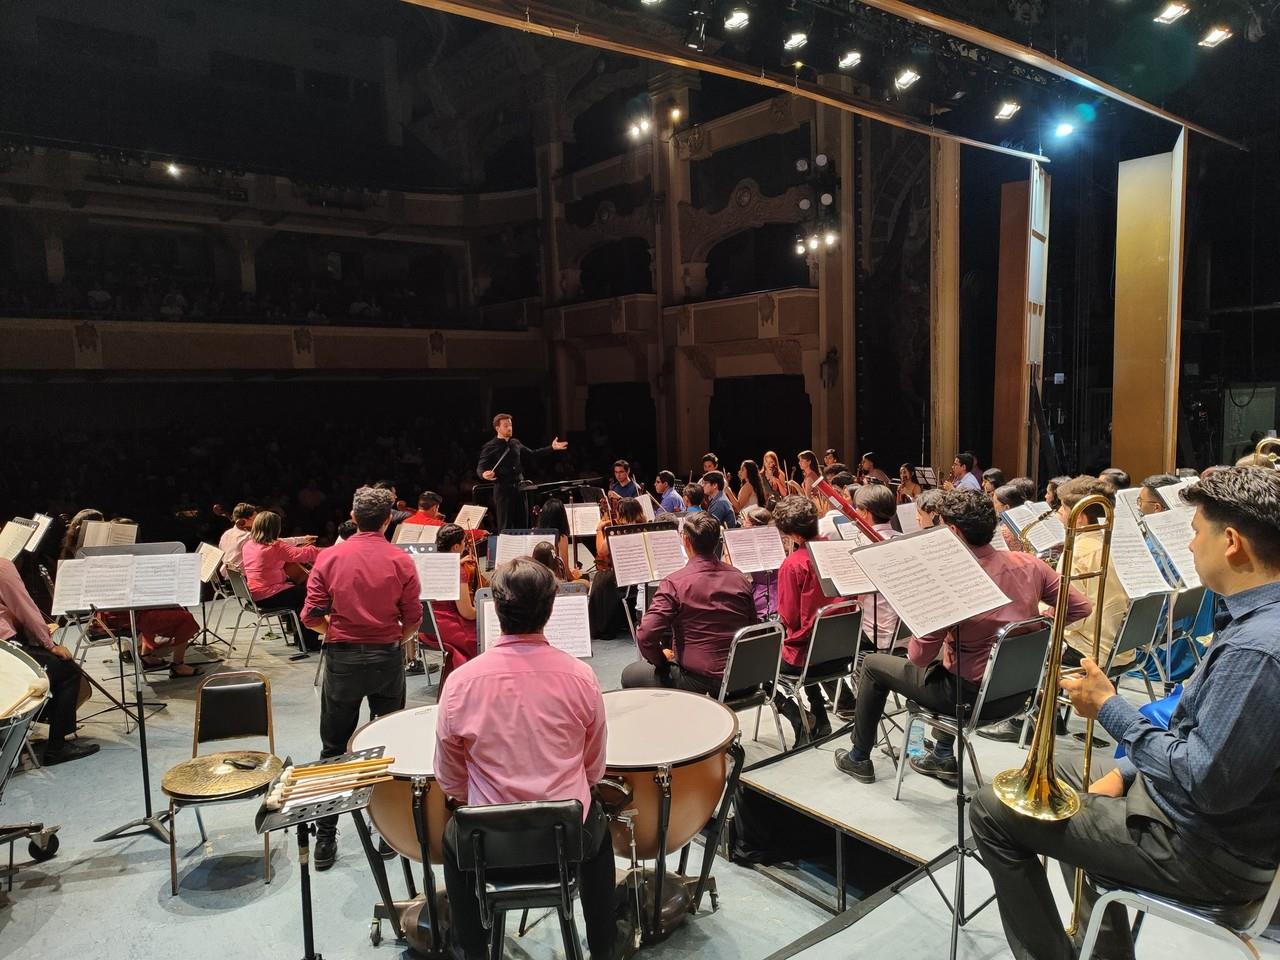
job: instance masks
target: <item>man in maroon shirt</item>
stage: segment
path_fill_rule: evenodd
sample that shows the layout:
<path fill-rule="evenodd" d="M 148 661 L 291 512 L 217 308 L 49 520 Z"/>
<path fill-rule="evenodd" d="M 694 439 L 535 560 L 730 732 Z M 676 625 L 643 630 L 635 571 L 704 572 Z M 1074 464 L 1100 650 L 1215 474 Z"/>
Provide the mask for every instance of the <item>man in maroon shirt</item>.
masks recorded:
<path fill-rule="evenodd" d="M 425 491 L 419 497 L 417 511 L 404 519 L 403 523 L 413 525 L 422 525 L 441 526 L 446 522 L 439 509 L 443 499 L 439 494 L 432 491 Z"/>
<path fill-rule="evenodd" d="M 856 699 L 855 728 L 851 750 L 836 750 L 835 767 L 862 783 L 875 782 L 875 771 L 869 755 L 877 740 L 877 729 L 889 692 L 895 692 L 938 714 L 954 716 L 956 704 L 956 683 L 959 678 L 964 703 L 974 703 L 997 633 L 1005 625 L 1039 616 L 1039 604 L 1056 605 L 1061 577 L 1051 567 L 1029 554 L 999 551 L 990 545 L 997 521 L 991 499 L 979 490 L 945 491 L 938 504 L 938 517 L 967 544 L 982 568 L 1010 600 L 1008 604 L 963 622 L 959 626 L 909 640 L 907 659 L 880 653 L 868 655 L 862 663 Z M 958 780 L 952 737 L 939 734 L 933 753 L 910 760 L 914 770 L 954 786 Z M 1088 615 L 1093 606 L 1082 593 L 1072 587 L 1068 607 L 1069 623 Z M 1006 704 L 987 704 L 996 711 Z M 1023 702 L 1026 693 L 1019 693 L 1014 699 Z M 961 644 L 957 663 L 957 633 Z"/>
<path fill-rule="evenodd" d="M 406 553 L 387 542 L 384 534 L 391 521 L 394 496 L 391 490 L 362 486 L 354 495 L 351 515 L 359 530 L 353 537 L 321 553 L 311 571 L 303 613 L 304 623 L 324 637 L 325 667 L 321 690 L 320 725 L 323 758 L 342 755 L 357 726 L 362 702 L 367 698 L 371 719 L 405 708 L 405 673 L 402 644 L 415 635 L 422 618 L 419 581 L 413 562 Z M 336 815 L 319 821 L 313 858 L 317 870 L 327 870 L 336 860 Z"/>
<path fill-rule="evenodd" d="M 683 524 L 683 539 L 690 558 L 684 567 L 668 575 L 661 583 L 637 630 L 637 640 L 643 659 L 627 666 L 621 676 L 621 687 L 671 687 L 701 693 L 718 694 L 733 636 L 741 628 L 757 622 L 750 581 L 745 574 L 714 556 L 720 541 L 720 524 L 705 511 L 690 515 Z"/>

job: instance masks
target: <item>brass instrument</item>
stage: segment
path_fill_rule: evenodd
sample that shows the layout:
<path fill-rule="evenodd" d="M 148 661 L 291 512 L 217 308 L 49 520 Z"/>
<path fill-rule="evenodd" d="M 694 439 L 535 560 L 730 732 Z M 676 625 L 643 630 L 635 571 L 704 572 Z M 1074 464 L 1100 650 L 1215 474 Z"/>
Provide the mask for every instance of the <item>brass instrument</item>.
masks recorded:
<path fill-rule="evenodd" d="M 1269 463 L 1272 467 L 1276 467 L 1280 461 L 1280 454 L 1270 452 L 1270 448 L 1280 448 L 1280 437 L 1264 437 L 1257 443 L 1254 456 L 1255 464 L 1261 466 L 1263 461 Z"/>
<path fill-rule="evenodd" d="M 1011 769 L 998 774 L 993 781 L 994 794 L 1015 812 L 1044 821 L 1061 821 L 1073 816 L 1081 807 L 1079 794 L 1057 776 L 1054 757 L 1056 716 L 1070 589 L 1078 581 L 1099 580 L 1094 605 L 1092 643 L 1092 659 L 1096 662 L 1100 654 L 1103 607 L 1108 576 L 1114 509 L 1107 497 L 1092 495 L 1083 499 L 1072 508 L 1068 520 L 1060 568 L 1061 572 L 1044 684 L 1040 692 L 1040 707 L 1026 761 L 1021 769 Z M 1091 532 L 1103 532 L 1103 542 L 1098 569 L 1076 574 L 1072 569 L 1076 536 Z M 1086 722 L 1082 787 L 1087 792 L 1089 785 L 1094 719 Z M 1073 934 L 1078 925 L 1083 885 L 1083 870 L 1076 869 L 1072 921 L 1067 934 Z M 1076 524 L 1094 506 L 1101 507 L 1102 518 L 1083 525 Z"/>
<path fill-rule="evenodd" d="M 1019 534 L 1019 541 L 1025 553 L 1038 554 L 1038 552 L 1032 545 L 1029 537 L 1030 531 L 1053 515 L 1056 511 L 1050 508 L 1030 522 L 1024 526 Z"/>

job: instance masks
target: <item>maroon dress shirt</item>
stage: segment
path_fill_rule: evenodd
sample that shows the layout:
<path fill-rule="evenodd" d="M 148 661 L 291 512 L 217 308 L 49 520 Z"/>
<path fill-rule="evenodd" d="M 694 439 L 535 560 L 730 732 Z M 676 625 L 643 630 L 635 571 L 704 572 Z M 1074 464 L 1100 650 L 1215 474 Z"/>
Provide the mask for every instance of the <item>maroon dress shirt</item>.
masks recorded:
<path fill-rule="evenodd" d="M 325 643 L 399 643 L 406 628 L 421 622 L 422 615 L 419 581 L 414 563 L 408 554 L 387 542 L 379 531 L 359 532 L 342 543 L 321 552 L 308 579 L 303 621 L 312 625 L 329 614 Z"/>

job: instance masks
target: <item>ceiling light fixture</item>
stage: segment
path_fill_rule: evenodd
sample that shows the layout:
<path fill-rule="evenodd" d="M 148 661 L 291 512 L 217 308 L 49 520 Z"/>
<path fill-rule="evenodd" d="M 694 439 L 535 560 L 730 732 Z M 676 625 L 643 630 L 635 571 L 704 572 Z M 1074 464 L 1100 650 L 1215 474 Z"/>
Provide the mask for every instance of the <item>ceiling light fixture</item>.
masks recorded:
<path fill-rule="evenodd" d="M 1160 13 L 1154 18 L 1154 22 L 1165 24 L 1169 24 L 1173 23 L 1185 15 L 1190 11 L 1189 4 L 1174 1 L 1166 4 Z"/>
<path fill-rule="evenodd" d="M 739 6 L 732 9 L 726 17 L 724 23 L 725 30 L 734 31 L 738 31 L 749 25 L 750 17 L 748 10 L 744 7 Z"/>
<path fill-rule="evenodd" d="M 180 176 L 181 172 L 180 167 L 175 163 L 171 162 L 167 164 L 166 171 L 169 176 L 176 178 Z"/>
<path fill-rule="evenodd" d="M 808 40 L 807 33 L 801 30 L 792 30 L 784 42 L 783 46 L 785 50 L 790 51 L 798 50 L 806 45 Z"/>
<path fill-rule="evenodd" d="M 895 78 L 894 83 L 896 88 L 900 91 L 906 90 L 916 83 L 920 78 L 920 74 L 910 67 L 901 70 Z"/>
<path fill-rule="evenodd" d="M 1009 120 L 1021 109 L 1019 104 L 1015 101 L 1007 100 L 1001 103 L 995 115 L 995 119 L 1002 121 Z"/>
<path fill-rule="evenodd" d="M 1229 27 L 1223 26 L 1216 26 L 1211 28 L 1201 41 L 1199 41 L 1199 46 L 1212 48 L 1217 46 L 1233 36 L 1233 32 Z"/>
<path fill-rule="evenodd" d="M 860 52 L 856 50 L 848 50 L 842 55 L 838 61 L 838 68 L 842 70 L 849 70 L 855 67 L 861 62 L 862 56 Z"/>
<path fill-rule="evenodd" d="M 834 231 L 828 230 L 825 235 L 824 240 L 827 247 L 832 247 L 836 244 L 838 237 Z"/>
<path fill-rule="evenodd" d="M 1056 136 L 1062 138 L 1067 137 L 1075 132 L 1075 128 L 1073 124 L 1069 122 L 1064 121 L 1058 123 L 1055 129 Z"/>

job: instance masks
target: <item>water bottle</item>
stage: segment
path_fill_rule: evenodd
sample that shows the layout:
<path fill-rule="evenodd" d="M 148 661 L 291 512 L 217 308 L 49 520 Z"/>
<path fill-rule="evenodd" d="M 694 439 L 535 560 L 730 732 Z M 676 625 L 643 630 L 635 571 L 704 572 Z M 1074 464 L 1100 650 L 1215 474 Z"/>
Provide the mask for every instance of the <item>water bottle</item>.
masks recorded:
<path fill-rule="evenodd" d="M 924 743 L 925 737 L 924 724 L 916 723 L 912 727 L 908 742 L 907 751 L 909 757 L 921 757 L 926 753 Z"/>

